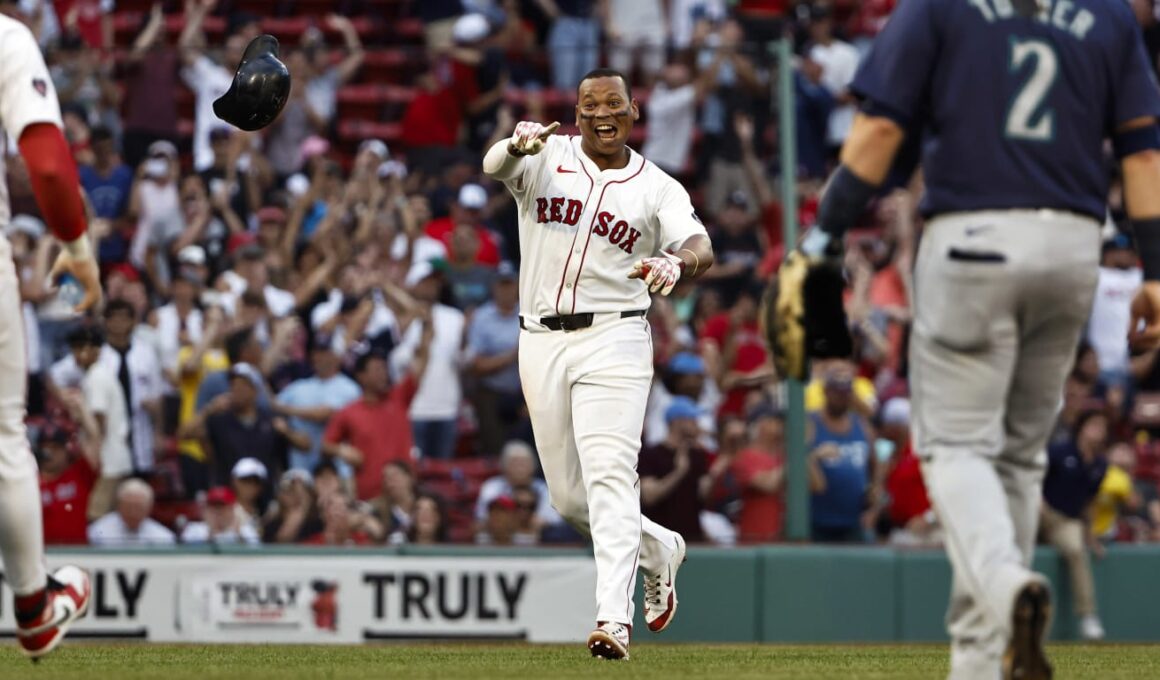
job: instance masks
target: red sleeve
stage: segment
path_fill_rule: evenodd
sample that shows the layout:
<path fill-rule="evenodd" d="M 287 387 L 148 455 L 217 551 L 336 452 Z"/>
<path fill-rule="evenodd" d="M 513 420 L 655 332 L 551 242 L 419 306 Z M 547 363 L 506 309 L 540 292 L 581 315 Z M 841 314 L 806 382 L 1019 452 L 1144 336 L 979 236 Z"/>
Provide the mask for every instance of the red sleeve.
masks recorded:
<path fill-rule="evenodd" d="M 728 317 L 726 312 L 713 317 L 706 321 L 701 340 L 713 340 L 719 345 L 723 346 L 725 342 L 725 337 L 728 327 Z"/>
<path fill-rule="evenodd" d="M 73 241 L 85 233 L 86 225 L 77 168 L 69 150 L 68 144 L 59 128 L 50 123 L 36 123 L 25 128 L 19 140 L 20 152 L 26 164 L 33 192 L 47 226 L 58 239 L 66 242 Z"/>
<path fill-rule="evenodd" d="M 737 482 L 743 487 L 749 487 L 753 478 L 759 471 L 756 464 L 757 460 L 748 451 L 744 450 L 738 453 L 730 468 Z"/>
<path fill-rule="evenodd" d="M 419 387 L 419 381 L 412 373 L 408 372 L 404 378 L 394 389 L 394 394 L 403 406 L 408 409 Z"/>
<path fill-rule="evenodd" d="M 477 257 L 477 263 L 490 266 L 497 266 L 500 262 L 499 248 L 494 235 L 487 229 L 480 229 L 480 248 Z"/>
<path fill-rule="evenodd" d="M 323 435 L 323 442 L 327 444 L 337 444 L 341 443 L 345 440 L 347 427 L 346 425 L 348 409 L 345 408 L 333 414 L 328 422 Z"/>
<path fill-rule="evenodd" d="M 450 218 L 437 218 L 431 220 L 424 225 L 423 230 L 426 235 L 432 239 L 441 240 L 449 233 L 452 225 Z"/>
<path fill-rule="evenodd" d="M 91 488 L 94 486 L 98 478 L 98 471 L 92 465 L 88 459 L 82 455 L 77 458 L 74 464 L 77 476 L 83 483 L 86 487 Z"/>

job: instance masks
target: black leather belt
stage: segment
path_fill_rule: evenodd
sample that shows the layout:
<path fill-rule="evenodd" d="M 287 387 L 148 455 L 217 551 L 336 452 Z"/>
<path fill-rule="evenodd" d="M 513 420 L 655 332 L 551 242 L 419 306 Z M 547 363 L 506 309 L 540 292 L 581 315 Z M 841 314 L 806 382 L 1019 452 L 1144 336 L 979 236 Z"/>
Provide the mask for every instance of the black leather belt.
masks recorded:
<path fill-rule="evenodd" d="M 543 317 L 537 320 L 539 324 L 552 331 L 573 331 L 588 328 L 593 324 L 595 313 L 582 313 L 578 314 L 549 317 Z M 642 317 L 646 315 L 646 310 L 633 310 L 620 312 L 620 318 Z M 521 315 L 520 320 L 520 327 L 526 330 L 525 319 Z"/>

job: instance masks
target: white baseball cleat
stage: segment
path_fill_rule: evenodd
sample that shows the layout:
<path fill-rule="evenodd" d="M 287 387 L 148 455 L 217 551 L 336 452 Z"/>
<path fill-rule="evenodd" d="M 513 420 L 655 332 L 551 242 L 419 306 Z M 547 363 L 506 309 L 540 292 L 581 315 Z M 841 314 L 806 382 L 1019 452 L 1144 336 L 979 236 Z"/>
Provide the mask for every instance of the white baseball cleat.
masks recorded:
<path fill-rule="evenodd" d="M 631 626 L 619 623 L 603 622 L 590 634 L 587 644 L 592 656 L 612 660 L 629 660 L 629 648 L 631 633 Z"/>
<path fill-rule="evenodd" d="M 666 629 L 674 618 L 678 602 L 675 588 L 677 571 L 686 559 L 686 545 L 680 534 L 675 534 L 677 542 L 676 550 L 670 555 L 664 569 L 654 575 L 644 574 L 644 615 L 648 629 L 657 634 Z"/>
<path fill-rule="evenodd" d="M 1103 640 L 1105 636 L 1105 632 L 1100 620 L 1096 615 L 1086 615 L 1080 619 L 1080 634 L 1082 639 L 1089 641 L 1096 641 Z"/>
<path fill-rule="evenodd" d="M 71 625 L 86 614 L 92 592 L 89 574 L 75 566 L 64 566 L 49 577 L 46 596 L 47 600 L 44 610 L 38 620 L 17 626 L 17 636 L 22 652 L 35 661 L 54 650 L 67 633 Z"/>

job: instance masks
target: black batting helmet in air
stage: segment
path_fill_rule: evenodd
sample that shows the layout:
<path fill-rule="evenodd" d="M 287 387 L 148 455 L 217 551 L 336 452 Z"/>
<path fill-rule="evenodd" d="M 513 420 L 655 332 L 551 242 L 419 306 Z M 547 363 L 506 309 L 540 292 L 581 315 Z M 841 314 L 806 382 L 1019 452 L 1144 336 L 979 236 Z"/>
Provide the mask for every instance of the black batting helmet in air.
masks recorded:
<path fill-rule="evenodd" d="M 291 85 L 291 77 L 287 67 L 278 59 L 279 43 L 272 35 L 261 35 L 250 42 L 237 69 L 234 79 L 228 91 L 213 103 L 214 112 L 221 119 L 245 131 L 254 131 L 264 128 L 276 119 L 286 103 Z"/>

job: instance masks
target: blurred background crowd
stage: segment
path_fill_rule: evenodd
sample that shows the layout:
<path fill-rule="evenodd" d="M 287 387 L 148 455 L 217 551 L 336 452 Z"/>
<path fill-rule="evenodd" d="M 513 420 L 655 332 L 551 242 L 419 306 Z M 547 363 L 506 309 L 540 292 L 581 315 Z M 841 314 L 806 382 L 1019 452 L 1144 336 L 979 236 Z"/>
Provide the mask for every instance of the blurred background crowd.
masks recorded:
<path fill-rule="evenodd" d="M 45 282 L 53 252 L 17 158 L 8 159 L 15 216 L 6 228 L 21 275 L 29 359 L 29 432 L 40 466 L 48 543 L 108 546 L 225 543 L 375 544 L 473 542 L 496 545 L 579 542 L 549 505 L 521 393 L 517 368 L 519 252 L 515 206 L 504 189 L 480 176 L 480 153 L 523 119 L 564 122 L 561 134 L 574 133 L 574 88 L 582 74 L 601 64 L 629 73 L 643 115 L 629 143 L 687 186 L 712 235 L 718 263 L 708 274 L 651 305 L 656 371 L 639 464 L 643 509 L 693 542 L 732 544 L 782 540 L 784 397 L 756 322 L 760 291 L 784 255 L 780 184 L 795 182 L 803 225 L 813 224 L 818 194 L 857 109 L 847 84 L 896 0 L 336 0 L 0 0 L 0 11 L 24 20 L 36 33 L 50 67 L 90 208 L 108 299 L 91 320 L 71 316 L 75 282 Z M 857 351 L 849 360 L 820 363 L 806 389 L 812 534 L 814 541 L 935 545 L 941 538 L 908 437 L 906 342 L 920 179 L 875 202 L 848 241 L 848 313 Z M 1113 188 L 1096 306 L 1064 395 L 1045 485 L 1044 538 L 1074 555 L 1112 541 L 1160 541 L 1160 366 L 1156 353 L 1134 356 L 1125 344 L 1129 300 L 1141 277 Z M 264 31 L 277 35 L 295 81 L 281 119 L 262 133 L 243 133 L 218 121 L 212 111 L 249 39 Z M 778 111 L 772 39 L 794 39 L 794 112 Z M 788 177 L 778 162 L 777 119 L 795 114 L 799 165 Z M 1131 0 L 1153 56 L 1160 54 L 1160 32 L 1151 0 Z"/>

